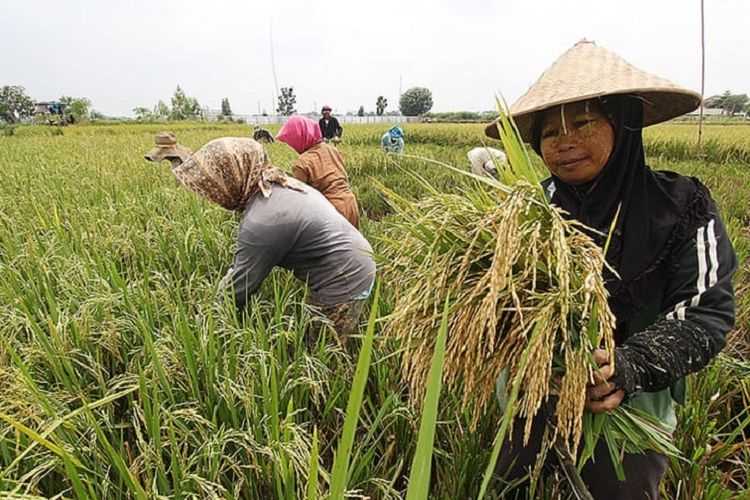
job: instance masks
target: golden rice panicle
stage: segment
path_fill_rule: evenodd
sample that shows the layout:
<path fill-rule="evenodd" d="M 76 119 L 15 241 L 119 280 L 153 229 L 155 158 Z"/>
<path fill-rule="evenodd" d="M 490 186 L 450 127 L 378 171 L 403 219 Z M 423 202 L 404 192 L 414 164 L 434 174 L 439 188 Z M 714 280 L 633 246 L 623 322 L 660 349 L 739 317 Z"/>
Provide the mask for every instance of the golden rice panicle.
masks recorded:
<path fill-rule="evenodd" d="M 555 360 L 564 366 L 558 414 L 559 432 L 574 449 L 580 439 L 580 426 L 585 400 L 585 386 L 591 375 L 590 352 L 601 345 L 609 349 L 613 347 L 611 319 L 600 271 L 604 263 L 602 252 L 590 238 L 581 232 L 579 224 L 566 219 L 559 210 L 538 200 L 539 190 L 521 181 L 511 189 L 498 190 L 497 196 L 461 195 L 438 193 L 420 201 L 393 205 L 398 214 L 389 222 L 384 240 L 385 274 L 397 297 L 386 331 L 406 342 L 402 367 L 415 402 L 422 398 L 443 302 L 450 296 L 451 305 L 443 380 L 449 388 L 462 392 L 462 400 L 476 423 L 494 397 L 497 378 L 503 370 L 509 370 L 509 380 L 522 380 L 516 415 L 533 417 L 550 396 Z M 595 318 L 597 327 L 589 330 L 589 318 L 593 309 L 602 313 Z M 519 370 L 518 359 L 525 354 L 530 361 L 523 371 Z M 536 326 L 541 333 L 529 339 Z"/>

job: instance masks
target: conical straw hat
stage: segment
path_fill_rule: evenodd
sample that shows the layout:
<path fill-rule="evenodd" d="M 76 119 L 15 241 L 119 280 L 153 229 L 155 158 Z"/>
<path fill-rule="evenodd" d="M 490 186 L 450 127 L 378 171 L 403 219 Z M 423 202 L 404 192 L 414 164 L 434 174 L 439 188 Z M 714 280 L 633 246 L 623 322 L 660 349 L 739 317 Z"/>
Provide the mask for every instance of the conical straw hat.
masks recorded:
<path fill-rule="evenodd" d="M 179 158 L 184 161 L 193 153 L 187 148 L 177 143 L 176 135 L 171 132 L 158 132 L 155 137 L 155 147 L 143 156 L 146 160 L 158 163 L 171 157 Z"/>
<path fill-rule="evenodd" d="M 541 76 L 511 107 L 510 111 L 524 140 L 530 143 L 535 113 L 554 106 L 614 94 L 631 94 L 640 96 L 644 103 L 644 126 L 660 123 L 696 109 L 701 102 L 700 94 L 677 85 L 665 79 L 640 70 L 627 62 L 616 54 L 587 40 L 581 40 L 566 52 L 544 72 Z M 486 126 L 485 133 L 490 137 L 499 139 L 496 123 Z"/>

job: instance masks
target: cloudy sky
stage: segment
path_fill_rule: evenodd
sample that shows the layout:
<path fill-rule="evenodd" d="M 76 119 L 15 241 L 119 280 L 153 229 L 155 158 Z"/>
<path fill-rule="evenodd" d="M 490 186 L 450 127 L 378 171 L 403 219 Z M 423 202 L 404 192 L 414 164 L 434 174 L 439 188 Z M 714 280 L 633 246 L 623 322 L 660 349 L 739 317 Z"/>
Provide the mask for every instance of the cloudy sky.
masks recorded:
<path fill-rule="evenodd" d="M 294 86 L 300 112 L 330 104 L 340 114 L 361 106 L 372 111 L 377 95 L 385 95 L 394 108 L 400 87 L 424 86 L 433 90 L 434 111 L 492 109 L 494 94 L 500 92 L 512 103 L 563 52 L 584 36 L 616 52 L 636 66 L 697 90 L 700 86 L 700 47 L 699 0 L 494 0 L 382 0 L 378 2 L 279 0 L 130 0 L 116 1 L 76 0 L 1 1 L 0 16 L 0 85 L 23 85 L 35 100 L 55 99 L 61 95 L 86 96 L 92 100 L 94 108 L 109 115 L 129 115 L 135 106 L 152 106 L 160 99 L 167 101 L 178 84 L 207 107 L 218 109 L 222 98 L 229 97 L 234 112 L 248 114 L 272 109 L 274 90 L 270 48 L 272 31 L 278 86 Z M 750 42 L 750 0 L 706 0 L 707 66 L 706 95 L 729 90 L 750 94 L 750 65 L 744 55 Z"/>

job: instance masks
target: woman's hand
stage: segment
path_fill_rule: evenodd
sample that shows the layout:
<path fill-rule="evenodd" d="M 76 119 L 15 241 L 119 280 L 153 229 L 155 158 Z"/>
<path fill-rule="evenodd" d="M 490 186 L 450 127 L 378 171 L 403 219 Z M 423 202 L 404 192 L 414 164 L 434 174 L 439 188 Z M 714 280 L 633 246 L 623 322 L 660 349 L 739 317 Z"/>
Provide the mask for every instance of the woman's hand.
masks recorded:
<path fill-rule="evenodd" d="M 618 388 L 608 381 L 614 376 L 614 368 L 610 361 L 608 354 L 605 350 L 600 349 L 596 349 L 593 354 L 594 359 L 599 368 L 594 373 L 594 384 L 588 386 L 587 391 L 586 408 L 593 413 L 600 413 L 612 411 L 620 405 L 625 396 L 624 390 Z"/>

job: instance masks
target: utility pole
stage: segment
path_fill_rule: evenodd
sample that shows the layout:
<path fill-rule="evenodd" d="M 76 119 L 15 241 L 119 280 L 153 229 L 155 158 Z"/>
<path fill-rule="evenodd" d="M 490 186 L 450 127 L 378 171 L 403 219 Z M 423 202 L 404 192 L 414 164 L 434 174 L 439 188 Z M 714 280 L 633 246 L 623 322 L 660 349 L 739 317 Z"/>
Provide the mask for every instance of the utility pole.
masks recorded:
<path fill-rule="evenodd" d="M 274 105 L 271 109 L 275 109 L 275 105 L 279 91 L 275 62 L 274 51 L 273 37 L 273 33 L 272 18 L 269 22 L 270 26 L 269 28 L 270 44 L 270 53 L 272 69 L 272 73 L 274 82 L 274 92 L 273 99 Z"/>
<path fill-rule="evenodd" d="M 399 75 L 399 85 L 398 98 L 396 104 L 396 110 L 399 111 L 399 115 L 400 113 L 400 101 L 402 93 L 402 75 Z"/>
<path fill-rule="evenodd" d="M 704 108 L 705 78 L 705 29 L 704 6 L 704 0 L 700 0 L 700 12 L 701 34 L 701 98 L 699 114 L 698 143 L 698 148 L 702 156 L 702 138 L 704 114 Z"/>

